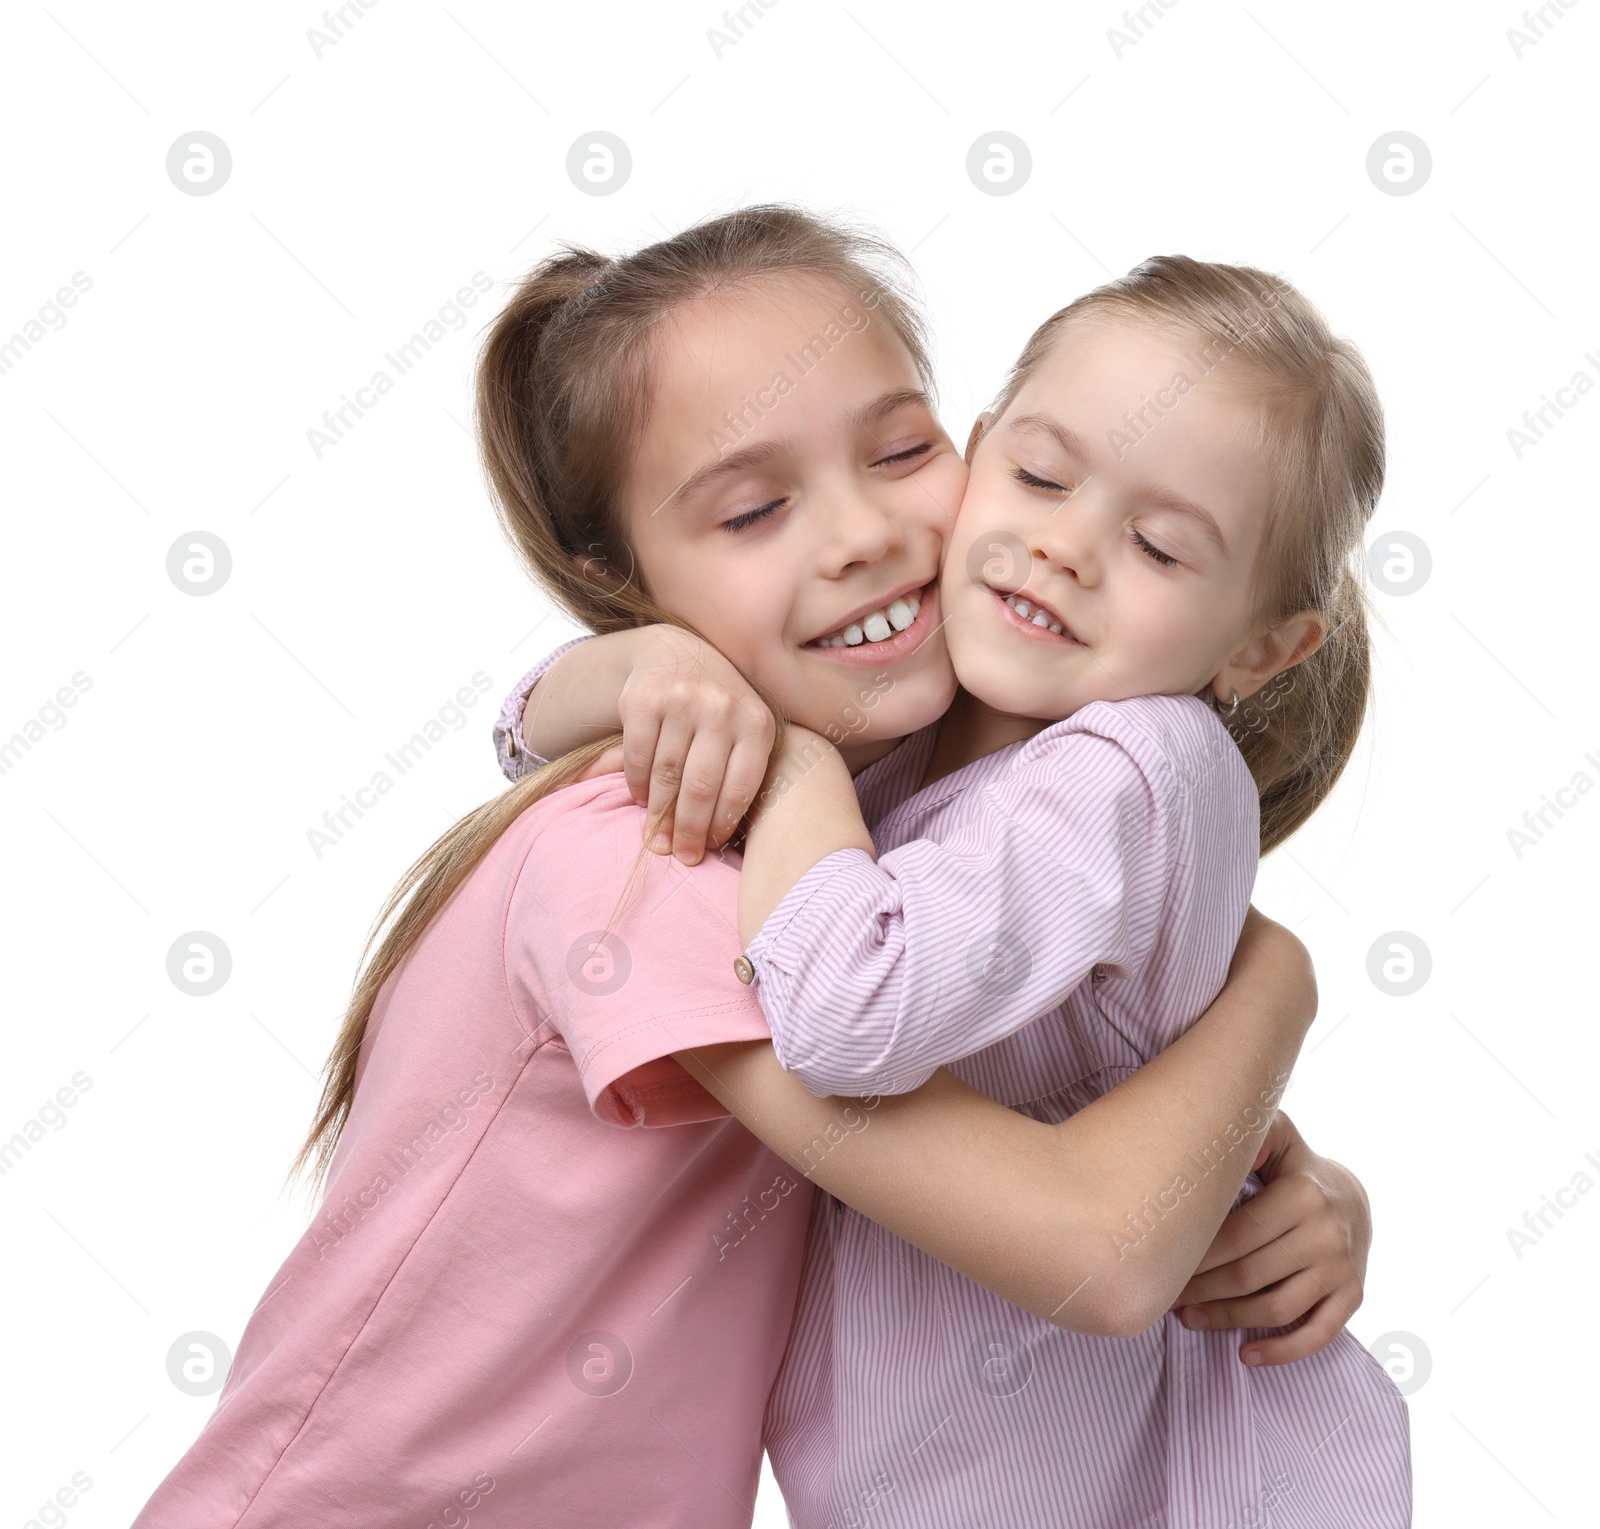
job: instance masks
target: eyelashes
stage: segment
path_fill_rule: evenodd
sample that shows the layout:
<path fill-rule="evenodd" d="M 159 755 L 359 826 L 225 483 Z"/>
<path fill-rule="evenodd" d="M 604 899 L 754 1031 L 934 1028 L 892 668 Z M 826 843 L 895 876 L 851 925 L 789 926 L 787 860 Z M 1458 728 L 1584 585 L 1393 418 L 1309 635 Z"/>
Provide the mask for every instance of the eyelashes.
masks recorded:
<path fill-rule="evenodd" d="M 1163 566 L 1175 566 L 1178 560 L 1162 551 L 1147 541 L 1145 537 L 1136 528 L 1131 530 L 1132 539 L 1139 547 L 1153 559 Z"/>
<path fill-rule="evenodd" d="M 883 458 L 871 465 L 876 467 L 908 460 L 930 453 L 933 448 L 931 442 L 927 442 Z"/>
<path fill-rule="evenodd" d="M 787 501 L 780 498 L 758 508 L 735 517 L 723 523 L 722 530 L 736 533 L 759 521 L 768 517 Z"/>
<path fill-rule="evenodd" d="M 1013 476 L 1020 482 L 1029 487 L 1064 495 L 1069 492 L 1065 487 L 1037 475 L 1022 467 L 1013 468 Z"/>

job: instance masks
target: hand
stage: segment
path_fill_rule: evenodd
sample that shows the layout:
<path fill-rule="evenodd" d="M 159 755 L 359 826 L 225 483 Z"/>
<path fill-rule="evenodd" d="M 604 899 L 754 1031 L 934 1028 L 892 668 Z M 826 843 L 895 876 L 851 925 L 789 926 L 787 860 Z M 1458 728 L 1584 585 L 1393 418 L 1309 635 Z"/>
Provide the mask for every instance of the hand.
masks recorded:
<path fill-rule="evenodd" d="M 1280 1111 L 1262 1145 L 1254 1168 L 1267 1183 L 1263 1191 L 1231 1212 L 1174 1307 L 1187 1327 L 1211 1329 L 1296 1326 L 1292 1332 L 1249 1341 L 1241 1351 L 1243 1362 L 1274 1366 L 1313 1354 L 1331 1342 L 1361 1304 L 1371 1236 L 1370 1206 L 1360 1181 L 1345 1167 L 1312 1151 Z"/>
<path fill-rule="evenodd" d="M 650 847 L 693 866 L 708 848 L 725 844 L 743 817 L 766 772 L 776 729 L 771 711 L 730 662 L 714 647 L 679 627 L 661 623 L 641 630 L 639 652 L 623 685 L 618 707 L 623 736 L 621 767 L 634 798 L 647 806 L 649 823 L 677 791 L 677 802 Z"/>

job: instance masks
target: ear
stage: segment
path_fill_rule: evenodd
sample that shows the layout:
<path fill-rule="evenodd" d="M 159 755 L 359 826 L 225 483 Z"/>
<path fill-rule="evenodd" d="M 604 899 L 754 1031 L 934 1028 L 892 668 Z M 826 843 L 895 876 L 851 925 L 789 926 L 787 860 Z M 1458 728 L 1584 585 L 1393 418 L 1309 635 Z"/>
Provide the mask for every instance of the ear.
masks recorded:
<path fill-rule="evenodd" d="M 978 417 L 972 427 L 965 451 L 965 459 L 970 467 L 977 446 L 981 438 L 993 421 L 992 414 L 985 412 Z"/>
<path fill-rule="evenodd" d="M 1212 690 L 1221 705 L 1228 705 L 1235 690 L 1242 699 L 1255 693 L 1276 676 L 1309 658 L 1324 641 L 1328 630 L 1327 618 L 1320 612 L 1303 610 L 1277 626 L 1251 639 L 1233 654 L 1212 682 Z"/>

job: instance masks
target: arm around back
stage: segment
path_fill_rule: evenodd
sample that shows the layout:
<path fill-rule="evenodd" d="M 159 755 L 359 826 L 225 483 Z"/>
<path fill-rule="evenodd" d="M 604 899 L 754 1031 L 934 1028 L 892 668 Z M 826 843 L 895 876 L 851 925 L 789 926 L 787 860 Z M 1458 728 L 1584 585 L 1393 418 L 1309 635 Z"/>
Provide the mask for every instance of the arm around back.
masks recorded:
<path fill-rule="evenodd" d="M 1315 984 L 1304 948 L 1294 936 L 1251 910 L 1227 986 L 1203 1017 L 1178 1041 L 1108 1093 L 1058 1125 L 1036 1122 L 991 1100 L 942 1070 L 913 1094 L 857 1100 L 815 1097 L 779 1066 L 770 1044 L 741 1042 L 679 1051 L 676 1059 L 759 1137 L 822 1188 L 1005 1299 L 1064 1329 L 1124 1337 L 1142 1331 L 1168 1310 L 1201 1258 L 1244 1182 L 1315 1011 Z"/>

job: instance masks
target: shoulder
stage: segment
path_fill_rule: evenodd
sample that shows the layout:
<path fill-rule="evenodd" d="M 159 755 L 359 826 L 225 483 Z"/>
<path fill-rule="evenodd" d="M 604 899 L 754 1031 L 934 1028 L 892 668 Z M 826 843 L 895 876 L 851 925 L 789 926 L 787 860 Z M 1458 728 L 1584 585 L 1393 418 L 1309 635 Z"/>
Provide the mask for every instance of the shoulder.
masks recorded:
<path fill-rule="evenodd" d="M 510 830 L 511 834 L 539 845 L 541 853 L 582 845 L 590 849 L 624 841 L 629 830 L 635 832 L 635 848 L 640 841 L 645 810 L 631 796 L 622 773 L 618 772 L 563 786 L 539 798 L 523 811 Z"/>
<path fill-rule="evenodd" d="M 634 800 L 620 771 L 563 787 L 529 806 L 515 821 L 505 840 L 514 874 L 513 901 L 536 904 L 550 923 L 602 930 L 622 921 L 633 927 L 647 919 L 663 937 L 671 927 L 704 919 L 710 909 L 731 916 L 736 906 L 740 858 L 735 852 L 710 853 L 695 867 L 647 850 L 644 841 L 648 810 Z"/>
<path fill-rule="evenodd" d="M 1080 747 L 1085 734 L 1109 741 L 1126 757 L 1125 768 L 1142 776 L 1160 801 L 1171 804 L 1203 792 L 1233 799 L 1246 787 L 1253 797 L 1254 785 L 1241 751 L 1212 707 L 1194 695 L 1155 695 L 1091 703 L 1029 740 L 1035 758 L 1042 760 Z"/>

